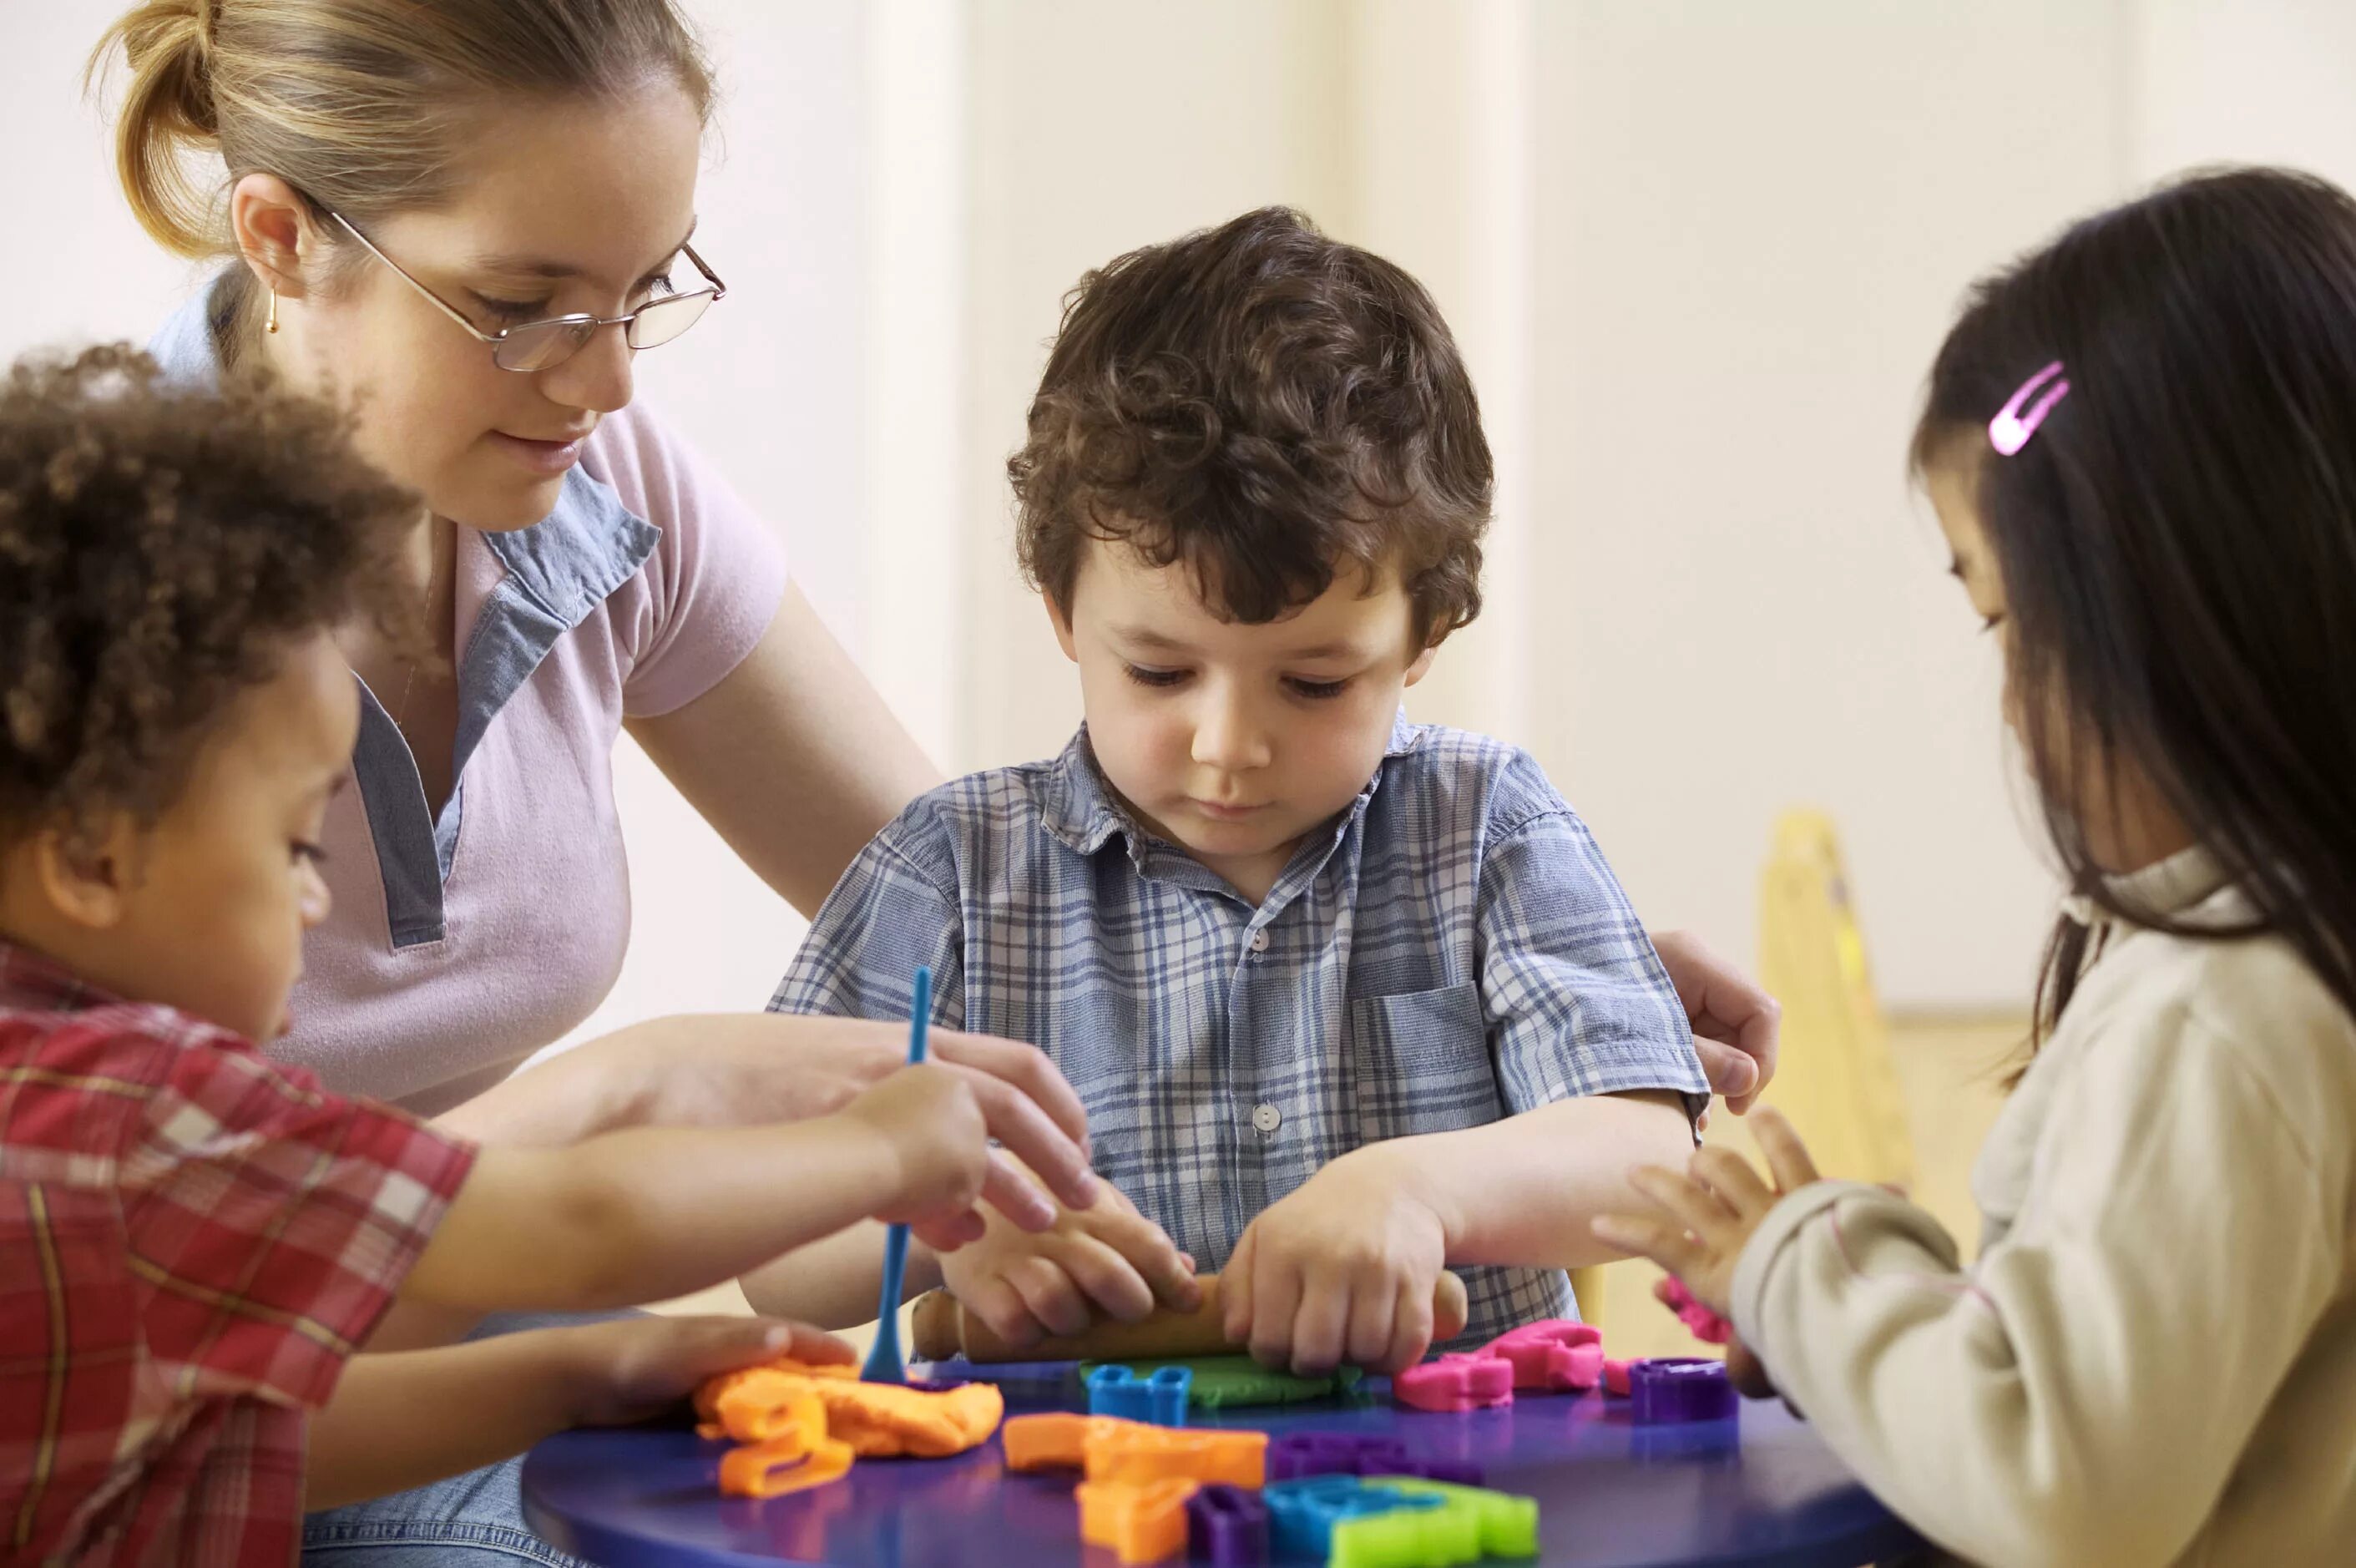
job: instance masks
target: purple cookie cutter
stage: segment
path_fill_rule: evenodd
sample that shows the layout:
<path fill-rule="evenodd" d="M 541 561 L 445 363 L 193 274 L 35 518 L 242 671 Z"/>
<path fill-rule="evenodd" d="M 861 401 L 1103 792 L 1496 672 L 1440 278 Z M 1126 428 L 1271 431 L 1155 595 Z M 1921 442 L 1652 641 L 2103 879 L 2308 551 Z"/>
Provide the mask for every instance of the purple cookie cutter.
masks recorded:
<path fill-rule="evenodd" d="M 1189 1528 L 1189 1555 L 1199 1561 L 1206 1560 L 1219 1568 L 1259 1568 L 1271 1561 L 1271 1529 L 1269 1509 L 1258 1493 L 1224 1483 L 1200 1486 L 1184 1504 Z"/>
<path fill-rule="evenodd" d="M 1708 1359 L 1678 1358 L 1638 1360 L 1628 1369 L 1633 1421 L 1644 1425 L 1710 1422 L 1735 1416 L 1739 1399 L 1722 1362 Z"/>
<path fill-rule="evenodd" d="M 1266 1456 L 1267 1477 L 1272 1482 L 1324 1475 L 1405 1477 L 1466 1486 L 1482 1487 L 1485 1476 L 1479 1466 L 1468 1461 L 1410 1455 L 1401 1443 L 1390 1437 L 1340 1433 L 1309 1432 L 1282 1434 L 1272 1439 Z"/>

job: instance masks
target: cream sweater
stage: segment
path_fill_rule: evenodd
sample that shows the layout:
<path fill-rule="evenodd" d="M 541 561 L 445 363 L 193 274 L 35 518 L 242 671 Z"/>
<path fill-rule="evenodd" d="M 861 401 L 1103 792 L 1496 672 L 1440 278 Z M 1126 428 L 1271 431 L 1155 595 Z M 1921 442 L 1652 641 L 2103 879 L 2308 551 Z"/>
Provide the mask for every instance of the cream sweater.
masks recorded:
<path fill-rule="evenodd" d="M 1974 1171 L 1984 1246 L 1972 1267 L 1932 1217 L 1881 1188 L 1830 1181 L 1799 1190 L 1774 1208 L 1738 1262 L 1732 1317 L 1789 1399 L 1883 1500 L 1946 1551 L 1986 1564 L 2356 1564 L 2356 1299 L 2351 1299 L 2351 1183 L 2356 1177 L 2356 1024 L 2286 945 L 2276 939 L 2203 942 L 2119 924 L 1995 1126 Z M 2246 918 L 2247 906 L 2197 851 L 2128 878 L 2146 905 L 2208 924 Z"/>

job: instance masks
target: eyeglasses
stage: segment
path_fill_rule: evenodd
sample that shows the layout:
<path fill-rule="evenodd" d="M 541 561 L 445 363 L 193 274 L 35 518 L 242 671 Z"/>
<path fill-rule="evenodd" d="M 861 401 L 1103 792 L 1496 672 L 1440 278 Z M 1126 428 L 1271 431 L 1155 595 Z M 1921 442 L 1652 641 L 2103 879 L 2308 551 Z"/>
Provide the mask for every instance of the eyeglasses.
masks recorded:
<path fill-rule="evenodd" d="M 680 250 L 710 285 L 701 289 L 665 295 L 619 317 L 605 318 L 584 313 L 561 316 L 486 334 L 463 314 L 400 267 L 344 217 L 330 210 L 328 214 L 375 258 L 477 340 L 490 347 L 494 363 L 502 370 L 530 374 L 564 363 L 585 347 L 599 328 L 619 325 L 631 349 L 651 349 L 678 338 L 698 321 L 712 303 L 725 296 L 726 285 L 689 245 Z"/>

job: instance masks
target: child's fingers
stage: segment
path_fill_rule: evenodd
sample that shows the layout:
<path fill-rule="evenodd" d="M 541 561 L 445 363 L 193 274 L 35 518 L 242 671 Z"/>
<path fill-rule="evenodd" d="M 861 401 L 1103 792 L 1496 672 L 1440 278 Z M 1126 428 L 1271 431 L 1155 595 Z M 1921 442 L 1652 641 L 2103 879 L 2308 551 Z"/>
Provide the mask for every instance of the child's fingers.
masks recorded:
<path fill-rule="evenodd" d="M 1396 1337 L 1396 1316 L 1401 1291 L 1395 1280 L 1386 1278 L 1369 1282 L 1353 1292 L 1344 1348 L 1346 1362 L 1358 1366 L 1387 1369 Z"/>
<path fill-rule="evenodd" d="M 1718 1197 L 1684 1174 L 1657 1167 L 1641 1167 L 1630 1175 L 1630 1185 L 1639 1193 L 1697 1234 L 1712 1233 L 1731 1222 L 1735 1218 L 1731 1210 Z"/>
<path fill-rule="evenodd" d="M 1355 1293 L 1346 1277 L 1332 1272 L 1320 1272 L 1303 1279 L 1293 1317 L 1289 1365 L 1296 1376 L 1323 1377 L 1341 1364 L 1350 1327 Z"/>
<path fill-rule="evenodd" d="M 1748 1160 L 1722 1146 L 1707 1145 L 1696 1152 L 1689 1165 L 1690 1173 L 1741 1215 L 1771 1208 L 1776 1197 Z"/>
<path fill-rule="evenodd" d="M 1643 1217 L 1616 1215 L 1598 1217 L 1591 1221 L 1590 1230 L 1600 1240 L 1625 1253 L 1646 1257 L 1674 1273 L 1684 1274 L 1698 1258 L 1701 1247 L 1681 1229 Z"/>
<path fill-rule="evenodd" d="M 1054 1200 L 1001 1150 L 992 1150 L 980 1197 L 1019 1229 L 1034 1234 L 1054 1228 L 1061 1212 Z"/>
<path fill-rule="evenodd" d="M 1056 1252 L 1061 1267 L 1084 1298 L 1108 1316 L 1122 1322 L 1137 1322 L 1150 1316 L 1156 1305 L 1154 1290 L 1128 1258 L 1099 1238 L 1085 1235 L 1064 1238 Z"/>
<path fill-rule="evenodd" d="M 1250 1354 L 1264 1366 L 1280 1369 L 1290 1366 L 1292 1357 L 1292 1337 L 1301 1299 L 1301 1282 L 1296 1268 L 1280 1258 L 1269 1257 L 1256 1261 L 1250 1285 L 1252 1303 L 1248 1347 Z"/>
<path fill-rule="evenodd" d="M 594 1359 L 605 1391 L 584 1414 L 594 1423 L 626 1421 L 650 1415 L 688 1396 L 708 1378 L 789 1356 L 812 1362 L 847 1362 L 853 1358 L 849 1346 L 809 1326 L 775 1319 L 719 1316 L 677 1317 L 651 1316 L 545 1332 L 587 1335 L 601 1343 Z"/>
<path fill-rule="evenodd" d="M 856 1353 L 849 1344 L 830 1333 L 807 1323 L 783 1318 L 759 1317 L 748 1320 L 766 1330 L 765 1343 L 772 1345 L 771 1357 L 789 1359 L 811 1364 L 848 1364 L 857 1359 Z"/>
<path fill-rule="evenodd" d="M 1042 1326 L 1009 1281 L 1000 1275 L 992 1275 L 960 1285 L 957 1299 L 969 1314 L 980 1319 L 999 1339 L 1014 1348 L 1028 1348 L 1044 1336 Z"/>
<path fill-rule="evenodd" d="M 1762 1363 L 1740 1338 L 1730 1339 L 1726 1347 L 1726 1363 L 1730 1382 L 1744 1398 L 1757 1400 L 1774 1397 L 1777 1391 Z"/>
<path fill-rule="evenodd" d="M 1786 1193 L 1821 1179 L 1801 1139 L 1788 1120 L 1773 1107 L 1762 1106 L 1751 1118 L 1753 1133 L 1780 1191 Z"/>
<path fill-rule="evenodd" d="M 1082 1208 L 1096 1200 L 1098 1183 L 1089 1167 L 1082 1112 L 1068 1084 L 1040 1050 L 1027 1046 L 937 1030 L 932 1036 L 934 1054 L 963 1076 L 981 1111 L 989 1133 L 1033 1172 L 1055 1197 L 1069 1207 Z M 1043 1104 L 1054 1104 L 1054 1116 Z"/>
<path fill-rule="evenodd" d="M 1029 1312 L 1052 1336 L 1067 1337 L 1079 1335 L 1089 1326 L 1093 1317 L 1086 1298 L 1058 1259 L 1033 1253 L 1009 1261 L 1002 1273 Z"/>
<path fill-rule="evenodd" d="M 1392 1341 L 1378 1363 L 1380 1369 L 1393 1374 L 1419 1361 L 1431 1344 L 1435 1330 L 1432 1310 L 1432 1292 L 1420 1288 L 1419 1283 L 1411 1279 L 1401 1282 L 1394 1300 Z"/>
<path fill-rule="evenodd" d="M 1192 1311 L 1201 1305 L 1202 1290 L 1190 1262 L 1161 1228 L 1133 1210 L 1108 1209 L 1100 1206 L 1085 1216 L 1084 1233 L 1116 1252 L 1141 1281 L 1150 1297 L 1146 1311 L 1155 1302 L 1180 1311 Z"/>
<path fill-rule="evenodd" d="M 977 1211 L 968 1209 L 951 1216 L 911 1222 L 911 1234 L 936 1254 L 946 1254 L 981 1239 L 987 1231 L 986 1222 Z"/>
<path fill-rule="evenodd" d="M 1232 1253 L 1221 1276 L 1223 1331 L 1230 1345 L 1248 1343 L 1252 1326 L 1252 1281 L 1258 1231 L 1256 1225 L 1248 1227 Z"/>

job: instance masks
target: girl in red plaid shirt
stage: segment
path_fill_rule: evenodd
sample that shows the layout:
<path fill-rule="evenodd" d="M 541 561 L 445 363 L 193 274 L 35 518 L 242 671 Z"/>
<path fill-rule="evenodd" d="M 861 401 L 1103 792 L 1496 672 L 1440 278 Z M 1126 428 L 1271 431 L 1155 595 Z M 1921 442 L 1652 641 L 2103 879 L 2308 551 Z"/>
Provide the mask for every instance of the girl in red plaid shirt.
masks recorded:
<path fill-rule="evenodd" d="M 948 1071 L 909 1069 L 831 1115 L 777 1129 L 620 1132 L 556 1150 L 474 1148 L 393 1109 L 326 1093 L 305 1071 L 268 1062 L 254 1046 L 284 1032 L 305 934 L 327 910 L 316 843 L 326 803 L 348 777 L 359 697 L 331 630 L 356 614 L 404 636 L 385 556 L 419 506 L 349 456 L 332 415 L 263 387 L 173 388 L 129 349 L 95 349 L 72 361 L 20 364 L 0 388 L 0 1562 L 225 1564 L 294 1560 L 303 1514 L 489 1464 L 567 1424 L 628 1420 L 675 1401 L 709 1374 L 781 1355 L 845 1361 L 841 1342 L 782 1321 L 635 1317 L 394 1354 L 359 1355 L 394 1301 L 459 1312 L 620 1306 L 704 1287 L 865 1218 L 914 1220 L 947 1240 L 973 1234 L 989 1144 L 973 1094 Z"/>

